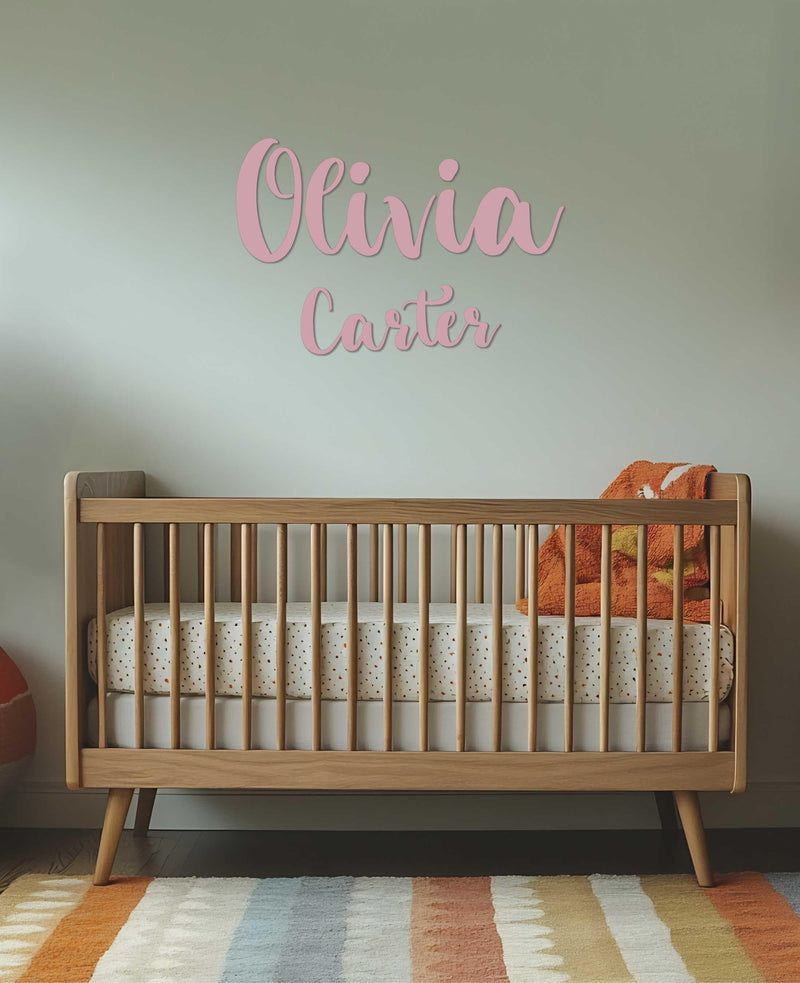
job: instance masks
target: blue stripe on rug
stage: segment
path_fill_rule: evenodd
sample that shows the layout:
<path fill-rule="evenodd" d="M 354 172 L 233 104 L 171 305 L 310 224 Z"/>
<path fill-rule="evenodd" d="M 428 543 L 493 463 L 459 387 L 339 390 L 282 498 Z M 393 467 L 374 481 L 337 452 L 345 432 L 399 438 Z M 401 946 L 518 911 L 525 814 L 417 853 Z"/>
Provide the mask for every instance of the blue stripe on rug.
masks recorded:
<path fill-rule="evenodd" d="M 276 981 L 284 978 L 277 975 L 277 971 L 286 951 L 294 901 L 301 889 L 301 880 L 294 878 L 262 879 L 250 897 L 241 920 L 233 936 L 228 951 L 221 983 L 253 983 L 257 981 Z"/>
<path fill-rule="evenodd" d="M 277 983 L 334 983 L 340 978 L 343 943 L 345 939 L 348 902 L 354 881 L 353 877 L 306 877 L 301 879 L 298 891 L 293 900 L 289 914 L 292 927 L 273 976 L 262 975 L 263 980 L 273 980 Z"/>
<path fill-rule="evenodd" d="M 764 875 L 773 888 L 785 897 L 795 913 L 800 916 L 800 873 L 772 873 Z"/>

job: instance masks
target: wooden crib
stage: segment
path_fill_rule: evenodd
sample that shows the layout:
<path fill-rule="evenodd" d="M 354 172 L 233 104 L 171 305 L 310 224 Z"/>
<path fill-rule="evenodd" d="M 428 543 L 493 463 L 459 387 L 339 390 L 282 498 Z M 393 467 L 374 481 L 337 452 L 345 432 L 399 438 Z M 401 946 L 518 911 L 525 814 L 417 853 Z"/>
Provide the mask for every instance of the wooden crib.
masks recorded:
<path fill-rule="evenodd" d="M 702 790 L 742 791 L 745 787 L 750 489 L 746 475 L 711 474 L 707 500 L 518 500 L 147 498 L 144 472 L 69 473 L 65 481 L 66 587 L 66 778 L 69 788 L 109 788 L 94 883 L 106 884 L 134 789 L 140 789 L 136 828 L 146 832 L 156 790 L 168 787 L 378 792 L 627 791 L 673 792 L 699 883 L 713 884 L 697 795 Z M 708 750 L 682 750 L 683 699 L 671 698 L 671 751 L 646 750 L 647 526 L 674 526 L 674 557 L 682 558 L 684 525 L 705 526 L 710 560 L 711 640 L 709 655 L 709 693 L 717 692 L 720 627 L 725 624 L 734 638 L 734 680 L 730 698 L 730 741 L 719 741 L 719 702 L 708 698 Z M 574 692 L 575 524 L 602 526 L 602 552 L 599 751 L 573 750 L 574 700 L 563 703 L 563 751 L 537 748 L 538 545 L 552 526 L 564 524 L 566 545 L 564 686 Z M 383 648 L 383 750 L 358 750 L 359 527 L 366 527 L 370 571 L 362 594 L 381 601 L 385 639 L 392 639 L 395 604 L 407 604 L 411 579 L 419 614 L 418 750 L 393 750 L 392 646 Z M 620 524 L 638 526 L 638 670 L 635 747 L 625 752 L 609 749 L 609 667 L 611 656 L 611 527 Z M 310 750 L 294 750 L 286 741 L 286 615 L 293 536 L 307 537 L 302 567 L 310 572 L 311 649 Z M 455 750 L 429 750 L 428 644 L 433 555 L 438 571 L 447 566 L 456 630 Z M 269 583 L 274 586 L 277 645 L 274 751 L 253 748 L 252 610 L 257 599 L 259 534 L 266 526 L 275 544 Z M 514 553 L 514 598 L 529 592 L 527 750 L 503 751 L 502 624 L 505 543 Z M 320 668 L 321 609 L 327 598 L 332 537 L 340 546 L 347 637 L 346 750 L 326 750 Z M 205 747 L 182 747 L 178 632 L 188 564 L 197 560 L 197 591 L 205 621 L 205 696 Z M 468 581 L 475 601 L 484 602 L 484 579 L 491 584 L 491 750 L 471 751 L 467 735 L 466 652 Z M 241 606 L 241 697 L 241 730 L 239 749 L 217 747 L 215 676 L 215 605 L 222 593 Z M 134 736 L 130 747 L 108 746 L 106 620 L 112 610 L 132 605 L 135 628 Z M 143 641 L 146 597 L 169 604 L 170 738 L 167 747 L 147 746 Z M 683 590 L 681 562 L 675 562 L 671 692 L 683 694 Z M 96 686 L 87 672 L 87 628 L 97 618 L 97 738 L 89 739 L 88 710 Z M 223 529 L 230 549 L 230 581 L 220 593 L 218 530 Z M 187 551 L 185 525 L 197 528 L 196 546 Z"/>

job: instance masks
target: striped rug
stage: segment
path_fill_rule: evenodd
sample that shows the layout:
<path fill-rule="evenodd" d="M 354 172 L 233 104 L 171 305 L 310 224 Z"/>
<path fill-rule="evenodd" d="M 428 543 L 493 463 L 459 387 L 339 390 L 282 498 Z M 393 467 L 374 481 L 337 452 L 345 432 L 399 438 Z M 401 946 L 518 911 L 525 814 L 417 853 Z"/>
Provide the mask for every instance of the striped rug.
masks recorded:
<path fill-rule="evenodd" d="M 800 981 L 800 874 L 728 874 L 715 889 L 701 889 L 690 875 L 652 876 L 413 878 L 185 879 L 119 878 L 106 888 L 91 887 L 89 878 L 37 875 L 21 877 L 0 897 L 0 982 L 28 983 L 239 983 L 404 983 L 471 983 L 560 983 L 564 981 L 670 983 L 740 983 Z"/>

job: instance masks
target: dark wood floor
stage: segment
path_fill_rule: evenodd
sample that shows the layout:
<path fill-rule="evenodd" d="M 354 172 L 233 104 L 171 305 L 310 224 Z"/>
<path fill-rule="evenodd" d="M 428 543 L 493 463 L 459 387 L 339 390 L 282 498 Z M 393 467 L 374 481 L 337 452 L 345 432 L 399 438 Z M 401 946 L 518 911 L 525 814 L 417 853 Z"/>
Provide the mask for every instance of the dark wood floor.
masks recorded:
<path fill-rule="evenodd" d="M 515 874 L 665 873 L 692 872 L 684 837 L 679 831 L 601 831 L 361 832 L 277 831 L 152 831 L 146 838 L 135 838 L 129 830 L 124 832 L 114 869 L 116 874 L 164 876 L 258 876 L 340 875 L 451 876 Z M 16 877 L 27 872 L 86 874 L 93 870 L 99 838 L 98 830 L 4 829 L 0 831 L 0 890 Z M 800 829 L 722 829 L 708 831 L 711 857 L 714 870 L 800 871 Z"/>

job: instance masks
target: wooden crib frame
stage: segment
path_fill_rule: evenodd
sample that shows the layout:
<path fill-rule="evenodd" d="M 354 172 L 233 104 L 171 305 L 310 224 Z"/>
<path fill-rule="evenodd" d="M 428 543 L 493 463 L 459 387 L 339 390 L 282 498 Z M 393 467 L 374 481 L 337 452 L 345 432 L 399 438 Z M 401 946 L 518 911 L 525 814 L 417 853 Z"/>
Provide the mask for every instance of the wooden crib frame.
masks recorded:
<path fill-rule="evenodd" d="M 379 792 L 392 791 L 636 791 L 673 792 L 700 884 L 713 884 L 697 794 L 701 790 L 743 791 L 746 773 L 747 663 L 750 485 L 746 475 L 714 473 L 709 477 L 708 500 L 443 500 L 146 498 L 144 472 L 71 473 L 65 479 L 66 593 L 66 779 L 69 789 L 108 788 L 109 793 L 94 883 L 107 883 L 134 789 L 140 789 L 136 829 L 146 833 L 156 789 L 165 787 Z M 286 667 L 278 661 L 277 751 L 251 748 L 252 666 L 246 657 L 242 668 L 243 733 L 241 750 L 215 749 L 214 632 L 206 640 L 206 750 L 181 749 L 178 632 L 173 630 L 171 686 L 172 748 L 145 747 L 144 680 L 145 526 L 164 526 L 164 593 L 175 626 L 180 614 L 179 524 L 195 524 L 198 530 L 198 592 L 204 599 L 206 624 L 215 624 L 215 525 L 231 525 L 231 599 L 242 602 L 243 654 L 252 653 L 252 604 L 257 596 L 257 526 L 276 525 L 277 632 L 279 648 L 286 631 L 288 526 L 310 526 L 311 561 L 313 750 L 288 750 L 285 743 Z M 608 751 L 612 523 L 638 525 L 639 639 L 646 638 L 647 525 L 674 525 L 674 555 L 681 557 L 685 524 L 707 527 L 710 559 L 711 649 L 717 652 L 721 621 L 731 629 L 736 646 L 730 751 L 718 749 L 718 702 L 710 699 L 708 751 L 681 751 L 682 700 L 673 700 L 673 751 L 645 751 L 644 645 L 639 645 L 636 752 Z M 566 630 L 565 691 L 571 691 L 574 670 L 575 524 L 602 525 L 600 752 L 572 751 L 573 702 L 564 703 L 564 752 L 544 752 L 536 749 L 537 649 L 532 644 L 529 656 L 529 751 L 502 751 L 502 658 L 503 526 L 515 526 L 516 597 L 529 585 L 530 639 L 536 639 L 539 526 L 566 525 Z M 391 633 L 394 600 L 407 601 L 407 526 L 419 525 L 420 673 L 420 751 L 392 751 L 392 704 L 389 686 L 384 699 L 384 751 L 356 751 L 357 525 L 369 526 L 370 558 L 369 599 L 378 600 L 381 579 L 386 630 Z M 456 752 L 427 751 L 427 650 L 432 524 L 451 527 L 450 591 L 457 622 Z M 320 606 L 327 594 L 327 526 L 347 526 L 348 667 L 348 751 L 324 751 L 321 719 Z M 468 525 L 475 528 L 475 601 L 484 600 L 484 528 L 492 526 L 493 752 L 465 751 L 465 679 Z M 105 613 L 133 604 L 135 628 L 135 748 L 108 748 L 105 733 Z M 87 707 L 93 685 L 87 671 L 87 626 L 98 618 L 98 679 L 99 747 L 87 742 Z M 682 632 L 674 632 L 673 693 L 682 693 L 683 663 Z M 682 564 L 675 564 L 674 622 L 683 625 Z M 719 660 L 711 662 L 710 692 L 718 682 Z M 387 658 L 384 681 L 391 678 L 391 658 Z M 393 526 L 398 526 L 396 564 Z"/>

